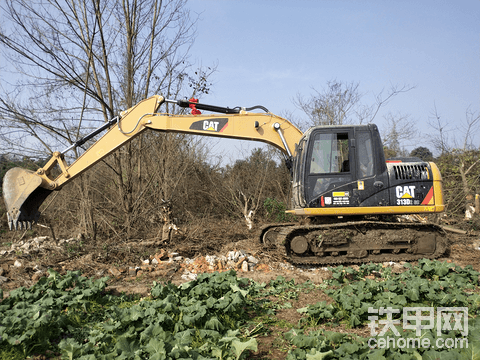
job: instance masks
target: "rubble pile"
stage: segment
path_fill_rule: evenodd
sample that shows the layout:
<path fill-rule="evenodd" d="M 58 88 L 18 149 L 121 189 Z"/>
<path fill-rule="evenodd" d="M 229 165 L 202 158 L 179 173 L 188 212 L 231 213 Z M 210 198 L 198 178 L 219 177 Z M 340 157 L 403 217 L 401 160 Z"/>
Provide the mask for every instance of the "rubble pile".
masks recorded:
<path fill-rule="evenodd" d="M 227 252 L 227 255 L 212 255 L 200 256 L 193 258 L 187 258 L 180 256 L 177 252 L 167 253 L 164 249 L 149 258 L 142 261 L 142 265 L 135 267 L 124 268 L 110 269 L 109 272 L 115 276 L 120 276 L 127 273 L 129 278 L 141 276 L 167 277 L 171 276 L 173 272 L 180 272 L 182 280 L 190 281 L 196 279 L 198 274 L 207 272 L 219 272 L 233 270 L 244 272 L 255 271 L 271 271 L 271 266 L 262 263 L 255 257 L 244 250 L 234 251 Z"/>
<path fill-rule="evenodd" d="M 4 259 L 0 264 L 0 284 L 10 281 L 6 276 L 12 269 L 23 270 L 30 280 L 35 282 L 47 274 L 46 269 L 30 261 L 33 255 L 45 255 L 51 252 L 64 253 L 66 249 L 71 256 L 56 263 L 56 270 L 81 270 L 88 267 L 96 269 L 94 273 L 98 276 L 108 276 L 119 279 L 132 280 L 140 278 L 151 278 L 169 280 L 175 275 L 179 276 L 184 281 L 196 279 L 197 274 L 208 272 L 218 272 L 227 271 L 232 269 L 239 272 L 261 271 L 266 272 L 273 270 L 272 266 L 261 261 L 257 254 L 250 253 L 246 250 L 240 250 L 230 251 L 224 255 L 209 255 L 192 258 L 183 257 L 179 253 L 171 252 L 161 249 L 154 255 L 142 260 L 138 264 L 128 265 L 116 265 L 99 262 L 94 260 L 92 254 L 81 255 L 76 252 L 81 246 L 81 239 L 71 238 L 56 241 L 47 236 L 42 236 L 10 244 L 9 248 L 5 250 L 0 250 L 0 260 Z M 286 270 L 294 270 L 293 265 L 286 263 L 276 263 L 275 268 Z"/>
<path fill-rule="evenodd" d="M 69 239 L 62 239 L 57 242 L 52 240 L 47 236 L 41 236 L 43 237 L 38 237 L 27 240 L 22 240 L 17 243 L 12 243 L 9 250 L 0 250 L 0 257 L 21 254 L 25 255 L 42 253 L 48 251 L 55 251 L 62 250 L 62 245 L 72 242 L 77 240 L 73 238 Z"/>

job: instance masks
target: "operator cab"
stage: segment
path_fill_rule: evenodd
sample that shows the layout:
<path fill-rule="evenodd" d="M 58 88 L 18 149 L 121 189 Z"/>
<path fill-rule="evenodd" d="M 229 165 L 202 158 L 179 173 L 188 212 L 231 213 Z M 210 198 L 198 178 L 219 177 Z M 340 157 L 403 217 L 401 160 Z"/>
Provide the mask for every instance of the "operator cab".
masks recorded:
<path fill-rule="evenodd" d="M 356 126 L 329 126 L 315 127 L 308 130 L 299 142 L 294 163 L 295 168 L 293 183 L 294 208 L 298 207 L 365 206 L 388 205 L 388 195 L 383 185 L 387 185 L 387 178 L 385 158 L 381 141 L 377 126 L 373 124 Z"/>

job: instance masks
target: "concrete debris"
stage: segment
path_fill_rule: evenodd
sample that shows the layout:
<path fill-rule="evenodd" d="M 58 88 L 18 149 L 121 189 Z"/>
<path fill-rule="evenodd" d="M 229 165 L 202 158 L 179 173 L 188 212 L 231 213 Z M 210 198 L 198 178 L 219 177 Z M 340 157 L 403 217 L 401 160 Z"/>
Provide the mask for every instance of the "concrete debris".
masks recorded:
<path fill-rule="evenodd" d="M 468 219 L 466 220 L 472 219 L 474 213 L 475 215 L 476 211 L 475 207 L 468 205 L 465 211 L 465 219 Z"/>
<path fill-rule="evenodd" d="M 475 241 L 472 243 L 472 247 L 476 250 L 480 250 L 480 237 L 479 239 Z"/>
<path fill-rule="evenodd" d="M 134 267 L 129 267 L 128 275 L 134 277 L 137 275 L 137 269 Z"/>
<path fill-rule="evenodd" d="M 116 277 L 118 277 L 122 274 L 121 273 L 118 269 L 114 268 L 110 268 L 109 271 L 110 274 Z"/>
<path fill-rule="evenodd" d="M 178 252 L 169 252 L 164 249 L 160 249 L 152 256 L 139 260 L 139 264 L 131 264 L 123 266 L 93 267 L 97 276 L 109 276 L 113 278 L 124 278 L 129 281 L 142 276 L 166 280 L 172 279 L 175 274 L 180 275 L 184 281 L 195 280 L 198 274 L 234 270 L 240 273 L 246 273 L 254 271 L 268 272 L 278 270 L 292 271 L 298 268 L 289 263 L 265 264 L 257 254 L 244 249 L 233 250 L 223 255 L 219 254 L 215 255 L 198 256 L 194 258 L 186 258 Z M 10 258 L 10 266 L 30 271 L 31 279 L 36 282 L 42 277 L 47 275 L 45 268 L 32 264 L 27 261 L 29 255 L 47 254 L 49 252 L 58 252 L 80 245 L 81 237 L 60 240 L 56 241 L 46 235 L 13 243 L 8 250 L 0 250 L 0 258 Z M 96 254 L 88 254 L 82 256 L 82 261 L 89 264 L 96 261 Z M 320 270 L 306 266 L 301 269 L 305 272 L 316 272 Z M 8 264 L 5 272 L 8 277 Z M 5 275 L 1 269 L 0 276 Z"/>
<path fill-rule="evenodd" d="M 65 240 L 60 240 L 57 242 L 54 241 L 47 236 L 42 236 L 34 238 L 27 240 L 22 240 L 16 243 L 12 243 L 9 250 L 0 250 L 0 257 L 7 257 L 11 255 L 20 255 L 18 254 L 26 255 L 30 254 L 32 255 L 40 253 L 45 253 L 51 251 L 57 251 L 61 249 L 62 245 L 72 243 L 76 241 L 74 238 Z"/>
<path fill-rule="evenodd" d="M 294 270 L 295 267 L 292 264 L 288 263 L 280 263 L 278 264 L 282 269 L 289 270 Z"/>
<path fill-rule="evenodd" d="M 181 275 L 181 277 L 184 281 L 185 280 L 189 281 L 196 280 L 197 276 L 197 274 L 186 271 L 185 273 Z"/>

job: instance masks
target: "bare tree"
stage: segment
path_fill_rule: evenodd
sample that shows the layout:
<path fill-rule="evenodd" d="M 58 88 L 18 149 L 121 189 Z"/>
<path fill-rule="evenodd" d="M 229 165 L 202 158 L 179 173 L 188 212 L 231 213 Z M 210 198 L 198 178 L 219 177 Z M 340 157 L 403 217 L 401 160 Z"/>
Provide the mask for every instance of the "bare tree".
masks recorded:
<path fill-rule="evenodd" d="M 302 96 L 297 95 L 295 103 L 308 116 L 311 125 L 342 125 L 347 123 L 356 106 L 360 103 L 361 96 L 358 83 L 354 83 L 346 84 L 335 80 L 327 82 L 327 87 L 320 92 L 314 89 L 315 94 L 305 101 Z"/>
<path fill-rule="evenodd" d="M 452 130 L 441 118 L 439 114 L 435 103 L 434 105 L 434 109 L 431 116 L 428 120 L 429 125 L 434 131 L 430 141 L 436 151 L 442 155 L 446 153 L 450 150 L 449 139 L 449 134 Z"/>
<path fill-rule="evenodd" d="M 462 208 L 465 212 L 466 217 L 470 218 L 473 213 L 472 209 L 474 203 L 475 193 L 479 191 L 480 187 L 478 183 L 480 178 L 480 149 L 478 141 L 480 133 L 480 114 L 468 108 L 465 114 L 465 120 L 461 122 L 457 122 L 458 126 L 450 125 L 454 122 L 447 122 L 442 119 L 435 106 L 433 119 L 430 119 L 429 124 L 435 130 L 435 134 L 432 138 L 432 144 L 437 151 L 441 154 L 438 160 L 442 173 L 445 177 L 447 196 L 447 202 L 450 208 L 447 210 L 454 211 L 457 209 Z M 459 183 L 461 186 L 454 186 Z"/>
<path fill-rule="evenodd" d="M 382 137 L 384 146 L 389 149 L 394 156 L 401 156 L 406 155 L 402 145 L 415 138 L 416 128 L 415 121 L 407 115 L 387 113 L 384 117 L 385 122 L 382 127 Z"/>
<path fill-rule="evenodd" d="M 181 92 L 187 92 L 191 95 L 208 92 L 208 77 L 214 69 L 210 68 L 195 69 L 189 61 L 188 54 L 195 37 L 195 26 L 197 19 L 192 17 L 185 0 L 44 0 L 34 2 L 27 0 L 4 0 L 2 8 L 4 26 L 0 30 L 0 52 L 15 65 L 17 74 L 23 75 L 13 90 L 3 89 L 0 96 L 0 139 L 10 153 L 43 156 L 60 147 L 72 144 L 97 123 L 106 121 L 148 96 L 159 92 L 168 97 L 174 97 Z M 105 162 L 114 179 L 120 211 L 125 215 L 124 223 L 128 233 L 133 221 L 132 217 L 138 198 L 143 192 L 143 164 L 145 160 L 143 141 L 141 137 L 116 153 Z"/>
<path fill-rule="evenodd" d="M 241 214 L 245 221 L 248 229 L 252 229 L 254 220 L 257 216 L 257 212 L 261 209 L 266 198 L 273 193 L 278 194 L 283 190 L 279 185 L 279 176 L 277 176 L 277 164 L 272 158 L 274 152 L 267 149 L 257 148 L 253 149 L 249 157 L 243 160 L 237 160 L 233 166 L 227 165 L 223 170 L 221 175 L 222 181 L 222 186 L 210 193 L 225 210 L 225 212 L 236 217 Z M 287 176 L 280 178 L 287 180 Z"/>
<path fill-rule="evenodd" d="M 409 91 L 414 88 L 406 85 L 402 86 L 396 86 L 392 85 L 386 93 L 383 89 L 380 93 L 375 95 L 374 103 L 367 105 L 361 102 L 363 95 L 359 89 L 359 83 L 345 83 L 337 80 L 327 81 L 327 85 L 321 92 L 313 89 L 315 93 L 305 100 L 303 96 L 298 95 L 294 101 L 295 105 L 305 113 L 309 119 L 308 126 L 327 125 L 341 125 L 353 123 L 370 123 L 375 119 L 380 109 L 386 105 L 390 100 L 401 93 Z"/>

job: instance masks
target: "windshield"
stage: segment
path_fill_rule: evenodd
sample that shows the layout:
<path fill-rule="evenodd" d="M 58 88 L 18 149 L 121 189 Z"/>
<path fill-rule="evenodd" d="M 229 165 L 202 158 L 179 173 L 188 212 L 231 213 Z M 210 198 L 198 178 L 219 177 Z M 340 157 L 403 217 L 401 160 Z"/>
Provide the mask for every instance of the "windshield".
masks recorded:
<path fill-rule="evenodd" d="M 310 152 L 311 156 L 308 162 L 308 170 L 307 201 L 311 201 L 327 191 L 338 186 L 345 184 L 351 181 L 349 157 L 350 157 L 349 137 L 347 132 L 343 133 L 337 133 L 329 132 L 327 133 L 316 133 L 314 137 Z"/>
<path fill-rule="evenodd" d="M 349 172 L 349 157 L 348 134 L 344 133 L 337 134 L 335 133 L 320 133 L 315 135 L 315 137 L 312 149 L 310 167 L 310 174 L 319 174 L 332 173 Z"/>

